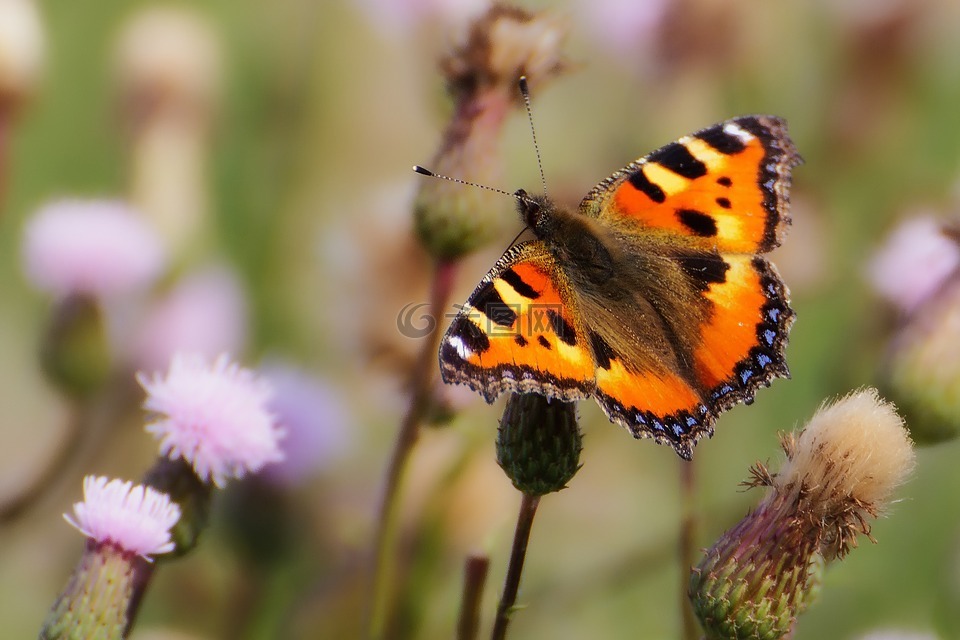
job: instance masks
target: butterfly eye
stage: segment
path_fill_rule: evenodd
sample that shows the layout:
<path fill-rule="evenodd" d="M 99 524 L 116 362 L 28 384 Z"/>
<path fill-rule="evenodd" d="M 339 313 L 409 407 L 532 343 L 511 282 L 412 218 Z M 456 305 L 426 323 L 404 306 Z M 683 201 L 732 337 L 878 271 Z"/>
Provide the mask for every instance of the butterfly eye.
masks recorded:
<path fill-rule="evenodd" d="M 531 227 L 535 227 L 538 222 L 542 208 L 541 204 L 537 201 L 531 198 L 524 189 L 519 189 L 513 194 L 517 201 L 518 210 L 525 224 Z"/>

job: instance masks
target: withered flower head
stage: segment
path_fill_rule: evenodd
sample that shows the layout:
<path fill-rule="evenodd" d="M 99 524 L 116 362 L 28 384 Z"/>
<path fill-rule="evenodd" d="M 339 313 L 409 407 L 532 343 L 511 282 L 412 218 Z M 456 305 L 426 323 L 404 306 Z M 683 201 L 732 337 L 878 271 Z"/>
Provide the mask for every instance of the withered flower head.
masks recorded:
<path fill-rule="evenodd" d="M 802 431 L 785 435 L 781 442 L 787 458 L 779 473 L 773 474 L 761 463 L 753 468 L 750 486 L 766 486 L 772 489 L 754 511 L 722 536 L 691 574 L 690 595 L 708 638 L 746 638 L 767 639 L 782 638 L 791 632 L 798 614 L 808 607 L 818 590 L 823 564 L 844 557 L 856 544 L 859 533 L 870 537 L 870 519 L 879 515 L 896 487 L 906 479 L 914 464 L 913 448 L 903 423 L 892 405 L 881 400 L 872 388 L 853 393 L 820 409 Z"/>
<path fill-rule="evenodd" d="M 529 83 L 533 86 L 558 74 L 568 66 L 560 53 L 566 29 L 558 18 L 542 14 L 533 14 L 518 8 L 505 5 L 494 5 L 471 25 L 465 41 L 440 61 L 440 65 L 450 91 L 455 97 L 484 90 L 490 87 L 500 87 L 518 99 L 517 80 L 521 75 L 526 75 Z"/>

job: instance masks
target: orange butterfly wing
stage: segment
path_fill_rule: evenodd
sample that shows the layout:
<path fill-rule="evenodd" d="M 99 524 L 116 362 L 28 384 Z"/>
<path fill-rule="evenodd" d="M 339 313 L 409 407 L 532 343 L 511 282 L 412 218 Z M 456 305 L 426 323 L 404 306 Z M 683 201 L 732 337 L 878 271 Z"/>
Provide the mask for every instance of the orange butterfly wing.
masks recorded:
<path fill-rule="evenodd" d="M 783 354 L 793 317 L 787 290 L 772 264 L 760 255 L 778 246 L 787 223 L 792 167 L 801 162 L 782 120 L 769 116 L 747 116 L 720 123 L 674 142 L 625 167 L 597 186 L 582 202 L 580 211 L 628 234 L 664 234 L 665 254 L 680 246 L 687 256 L 691 250 L 725 267 L 705 269 L 700 286 L 709 311 L 700 323 L 698 341 L 692 347 L 691 373 L 619 370 L 615 376 L 598 376 L 595 394 L 609 417 L 629 428 L 638 437 L 650 436 L 670 442 L 684 458 L 692 454 L 691 445 L 704 434 L 712 434 L 712 424 L 719 413 L 740 402 L 751 402 L 755 391 L 777 377 L 790 377 Z"/>

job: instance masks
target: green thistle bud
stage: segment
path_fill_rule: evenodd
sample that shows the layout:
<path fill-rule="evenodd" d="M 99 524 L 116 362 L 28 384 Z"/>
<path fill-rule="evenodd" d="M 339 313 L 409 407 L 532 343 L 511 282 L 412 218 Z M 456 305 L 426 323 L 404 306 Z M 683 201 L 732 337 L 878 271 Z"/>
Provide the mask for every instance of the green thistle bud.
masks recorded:
<path fill-rule="evenodd" d="M 582 446 L 582 439 L 577 420 L 575 404 L 546 398 L 538 394 L 511 394 L 505 408 L 500 424 L 497 441 L 497 461 L 517 489 L 532 496 L 540 496 L 563 489 L 579 469 L 579 459 Z"/>
<path fill-rule="evenodd" d="M 59 302 L 53 310 L 41 350 L 41 358 L 44 371 L 57 387 L 71 397 L 85 397 L 99 389 L 108 377 L 112 362 L 101 310 L 95 299 L 85 296 L 70 296 Z"/>
<path fill-rule="evenodd" d="M 798 613 L 806 609 L 817 570 L 821 565 L 816 559 L 816 540 L 807 539 L 784 520 L 786 504 L 782 501 L 766 504 L 723 535 L 691 574 L 690 592 L 696 615 L 703 624 L 708 640 L 746 639 L 771 640 L 782 638 L 792 630 Z"/>
<path fill-rule="evenodd" d="M 172 538 L 176 546 L 170 557 L 178 557 L 186 554 L 197 545 L 201 532 L 208 526 L 212 496 L 212 484 L 201 481 L 192 468 L 183 458 L 170 459 L 165 457 L 160 457 L 144 476 L 143 483 L 168 495 L 181 507 L 181 516 L 171 531 Z"/>
<path fill-rule="evenodd" d="M 67 586 L 53 607 L 39 636 L 41 640 L 83 640 L 91 638 L 106 640 L 119 640 L 125 637 L 129 623 L 128 610 L 138 584 L 153 568 L 145 558 L 123 550 L 112 544 L 88 540 L 87 547 Z"/>
<path fill-rule="evenodd" d="M 954 280 L 946 285 L 916 312 L 892 344 L 886 375 L 889 390 L 908 417 L 912 436 L 918 443 L 934 443 L 953 439 L 960 435 L 960 281 Z"/>
<path fill-rule="evenodd" d="M 825 563 L 842 558 L 856 545 L 857 535 L 870 536 L 870 519 L 877 516 L 888 501 L 894 488 L 904 480 L 913 467 L 914 455 L 902 421 L 889 403 L 881 401 L 874 390 L 863 390 L 823 407 L 800 433 L 783 436 L 782 444 L 787 460 L 776 475 L 758 463 L 748 486 L 764 486 L 772 489 L 755 510 L 719 539 L 692 573 L 688 593 L 709 640 L 771 640 L 789 636 L 799 615 L 815 601 L 820 589 Z"/>
<path fill-rule="evenodd" d="M 566 68 L 560 52 L 564 30 L 556 19 L 495 4 L 471 25 L 465 41 L 440 62 L 448 90 L 454 102 L 453 115 L 444 132 L 441 146 L 428 168 L 435 173 L 486 185 L 501 184 L 501 164 L 499 142 L 504 123 L 511 110 L 523 106 L 517 86 L 518 78 L 525 73 L 531 86 L 541 84 Z M 481 246 L 501 234 L 511 220 L 504 196 L 484 189 L 468 188 L 446 180 L 421 180 L 414 208 L 416 232 L 422 244 L 434 258 L 453 260 Z"/>

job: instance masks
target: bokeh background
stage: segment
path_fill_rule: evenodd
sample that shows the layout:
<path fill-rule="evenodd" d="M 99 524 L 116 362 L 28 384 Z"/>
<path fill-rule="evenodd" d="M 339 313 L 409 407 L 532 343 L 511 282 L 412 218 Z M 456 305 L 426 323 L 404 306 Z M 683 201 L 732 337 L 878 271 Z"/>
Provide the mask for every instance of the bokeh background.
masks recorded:
<path fill-rule="evenodd" d="M 77 403 L 44 375 L 38 355 L 56 304 L 26 283 L 20 253 L 25 222 L 42 204 L 58 198 L 119 198 L 162 213 L 171 256 L 170 270 L 146 297 L 155 303 L 180 290 L 180 304 L 215 323 L 197 342 L 230 350 L 247 365 L 274 372 L 301 390 L 308 456 L 296 472 L 267 484 L 241 483 L 218 496 L 212 525 L 196 552 L 157 571 L 133 638 L 344 638 L 360 636 L 367 602 L 363 576 L 385 467 L 407 399 L 404 383 L 419 341 L 400 335 L 396 318 L 405 304 L 425 301 L 430 263 L 412 238 L 411 207 L 419 179 L 409 165 L 431 161 L 450 110 L 436 62 L 462 36 L 464 21 L 483 5 L 434 0 L 202 1 L 178 5 L 108 0 L 96 3 L 41 2 L 43 70 L 14 114 L 5 114 L 0 241 L 0 498 L 17 496 L 56 461 L 56 479 L 19 514 L 0 525 L 0 624 L 4 638 L 32 637 L 79 555 L 84 540 L 59 517 L 79 496 L 83 473 L 139 478 L 157 454 L 137 405 L 134 369 L 163 369 L 162 355 L 130 346 L 146 312 L 111 315 L 116 370 L 109 385 L 130 387 L 125 405 L 109 393 Z M 823 400 L 876 381 L 897 316 L 871 292 L 865 276 L 871 256 L 895 222 L 921 211 L 946 218 L 960 211 L 960 5 L 944 0 L 861 0 L 760 3 L 708 0 L 520 2 L 566 20 L 569 71 L 532 96 L 546 179 L 555 198 L 572 204 L 611 171 L 678 136 L 740 113 L 770 113 L 785 117 L 806 164 L 795 170 L 793 227 L 775 257 L 798 312 L 787 355 L 793 377 L 759 393 L 753 406 L 733 409 L 719 421 L 715 438 L 697 447 L 699 546 L 707 546 L 761 497 L 738 486 L 755 460 L 779 460 L 777 433 L 803 423 Z M 513 634 L 517 638 L 676 638 L 680 632 L 681 575 L 676 551 L 680 506 L 678 460 L 670 449 L 634 440 L 588 401 L 580 409 L 585 436 L 582 468 L 566 490 L 544 499 L 534 526 Z M 401 636 L 450 638 L 455 625 L 465 556 L 479 550 L 492 558 L 482 611 L 489 626 L 503 578 L 519 497 L 495 462 L 493 442 L 501 408 L 451 389 L 452 420 L 422 433 L 403 495 Z M 819 602 L 801 618 L 795 638 L 858 638 L 877 630 L 902 630 L 939 638 L 960 638 L 960 478 L 957 443 L 920 448 L 916 473 L 867 543 L 828 571 Z M 502 159 L 506 190 L 540 184 L 526 118 L 517 110 L 503 132 Z M 509 198 L 488 213 L 507 222 L 503 235 L 463 263 L 454 299 L 463 300 L 520 228 Z M 56 459 L 76 419 L 85 431 L 71 455 Z M 166 91 L 190 96 L 168 119 Z M 181 37 L 149 26 L 170 17 L 183 29 Z M 148 84 L 156 57 L 161 80 Z"/>

